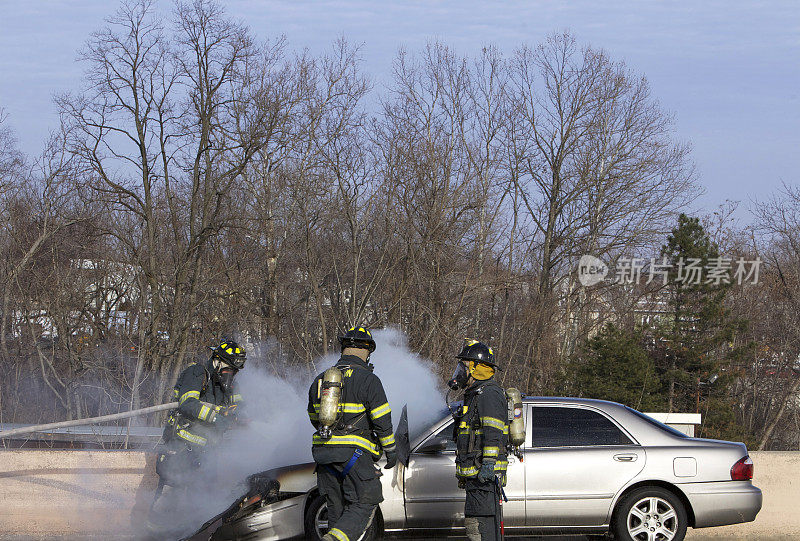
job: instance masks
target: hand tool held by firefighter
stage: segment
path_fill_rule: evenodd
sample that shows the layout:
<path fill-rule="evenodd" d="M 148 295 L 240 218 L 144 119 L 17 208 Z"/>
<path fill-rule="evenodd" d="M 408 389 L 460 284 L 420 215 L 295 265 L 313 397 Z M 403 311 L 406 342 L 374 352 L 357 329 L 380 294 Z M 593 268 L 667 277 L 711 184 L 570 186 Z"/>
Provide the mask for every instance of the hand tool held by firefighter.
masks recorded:
<path fill-rule="evenodd" d="M 321 380 L 318 388 L 320 403 L 320 410 L 318 415 L 319 427 L 319 435 L 323 438 L 327 439 L 331 437 L 333 428 L 338 420 L 339 408 L 339 402 L 341 397 L 343 376 L 341 371 L 335 367 L 331 367 L 325 371 Z"/>
<path fill-rule="evenodd" d="M 522 459 L 521 453 L 518 448 L 523 445 L 525 440 L 525 428 L 523 416 L 523 406 L 521 392 L 515 388 L 508 388 L 506 394 L 508 406 L 509 442 L 514 448 L 514 453 L 518 458 Z"/>

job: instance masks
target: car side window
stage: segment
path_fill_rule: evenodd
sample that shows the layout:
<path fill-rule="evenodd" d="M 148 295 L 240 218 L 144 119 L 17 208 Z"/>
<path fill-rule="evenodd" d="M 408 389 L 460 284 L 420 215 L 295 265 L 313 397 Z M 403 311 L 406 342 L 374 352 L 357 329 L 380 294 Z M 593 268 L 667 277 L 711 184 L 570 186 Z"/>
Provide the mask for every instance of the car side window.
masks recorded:
<path fill-rule="evenodd" d="M 572 407 L 554 407 L 538 406 L 533 408 L 533 447 L 565 447 L 610 446 L 629 445 L 633 444 L 630 438 L 625 434 L 612 422 L 600 413 L 588 409 Z"/>
<path fill-rule="evenodd" d="M 453 423 L 449 422 L 442 427 L 435 435 L 431 436 L 428 441 L 431 441 L 435 438 L 445 438 L 449 441 L 445 450 L 446 451 L 456 451 L 456 443 L 453 438 Z"/>

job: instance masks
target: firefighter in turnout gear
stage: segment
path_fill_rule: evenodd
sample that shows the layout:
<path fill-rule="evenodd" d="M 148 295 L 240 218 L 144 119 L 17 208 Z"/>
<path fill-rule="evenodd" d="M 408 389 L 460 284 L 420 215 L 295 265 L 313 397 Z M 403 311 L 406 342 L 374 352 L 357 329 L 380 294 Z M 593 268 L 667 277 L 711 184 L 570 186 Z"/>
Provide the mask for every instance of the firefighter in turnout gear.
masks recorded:
<path fill-rule="evenodd" d="M 308 415 L 316 430 L 313 439 L 312 455 L 316 463 L 317 484 L 321 494 L 326 498 L 330 528 L 323 538 L 324 541 L 356 541 L 362 538 L 373 521 L 377 506 L 383 499 L 377 462 L 384 452 L 387 460 L 385 468 L 390 469 L 397 464 L 397 453 L 391 419 L 391 411 L 381 381 L 373 372 L 368 356 L 375 350 L 375 343 L 369 331 L 363 327 L 353 327 L 339 338 L 343 354 L 335 366 L 316 377 L 309 390 Z"/>
<path fill-rule="evenodd" d="M 452 390 L 465 389 L 462 409 L 456 413 L 454 426 L 456 445 L 456 473 L 460 487 L 466 489 L 465 512 L 465 524 L 467 536 L 470 541 L 501 539 L 501 515 L 500 500 L 506 480 L 508 431 L 508 404 L 505 392 L 495 380 L 494 375 L 498 367 L 491 348 L 477 340 L 467 340 L 457 357 L 459 361 L 453 377 L 448 383 Z"/>
<path fill-rule="evenodd" d="M 242 397 L 234 390 L 233 379 L 244 366 L 246 357 L 245 350 L 234 341 L 223 340 L 216 346 L 211 347 L 212 353 L 208 361 L 190 364 L 180 375 L 173 390 L 173 400 L 178 402 L 179 406 L 171 412 L 166 422 L 162 440 L 157 448 L 156 471 L 159 476 L 159 483 L 148 520 L 147 527 L 153 533 L 164 534 L 175 521 L 171 515 L 177 508 L 176 496 L 192 487 L 197 481 L 205 451 L 219 441 L 223 434 L 237 421 L 237 409 Z M 162 494 L 165 487 L 171 487 L 167 493 Z"/>

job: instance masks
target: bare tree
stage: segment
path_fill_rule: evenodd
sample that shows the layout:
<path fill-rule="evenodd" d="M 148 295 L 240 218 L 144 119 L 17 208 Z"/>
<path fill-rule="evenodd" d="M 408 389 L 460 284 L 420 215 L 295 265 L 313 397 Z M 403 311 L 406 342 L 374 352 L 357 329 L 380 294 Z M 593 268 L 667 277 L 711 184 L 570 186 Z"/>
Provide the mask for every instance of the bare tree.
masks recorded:
<path fill-rule="evenodd" d="M 159 394 L 174 381 L 186 355 L 195 312 L 203 302 L 204 258 L 210 239 L 225 226 L 231 188 L 267 141 L 271 107 L 263 77 L 262 57 L 246 28 L 227 19 L 218 3 L 201 1 L 177 5 L 175 37 L 170 40 L 151 1 L 125 2 L 104 30 L 94 33 L 82 57 L 88 66 L 86 90 L 81 95 L 60 97 L 58 103 L 68 123 L 73 151 L 97 180 L 90 184 L 96 194 L 117 216 L 109 230 L 138 272 L 140 351 L 131 405 L 138 406 L 138 382 L 146 366 L 156 368 L 161 376 Z"/>
<path fill-rule="evenodd" d="M 513 104 L 513 177 L 527 213 L 535 226 L 531 249 L 535 250 L 537 265 L 537 296 L 542 316 L 534 333 L 544 343 L 546 330 L 557 326 L 564 337 L 563 344 L 543 355 L 540 349 L 544 344 L 534 346 L 534 364 L 545 367 L 554 357 L 563 359 L 573 348 L 580 333 L 569 322 L 578 320 L 585 301 L 571 269 L 581 252 L 614 257 L 624 252 L 633 255 L 668 230 L 668 219 L 693 197 L 693 178 L 686 145 L 673 144 L 670 119 L 651 97 L 646 81 L 629 73 L 622 64 L 612 62 L 604 52 L 587 47 L 580 49 L 571 34 L 553 35 L 535 49 L 519 48 L 512 61 L 511 92 Z M 557 321 L 560 313 L 568 315 L 564 322 Z M 556 304 L 566 303 L 564 313 Z"/>
<path fill-rule="evenodd" d="M 770 311 L 777 317 L 773 321 L 773 329 L 780 329 L 779 336 L 784 339 L 782 344 L 776 344 L 775 350 L 790 363 L 785 372 L 791 375 L 790 383 L 773 394 L 779 397 L 765 427 L 760 439 L 759 450 L 766 449 L 775 429 L 781 421 L 790 405 L 796 402 L 800 386 L 800 303 L 800 222 L 800 190 L 796 186 L 784 185 L 781 191 L 769 200 L 756 204 L 754 209 L 758 220 L 758 228 L 770 242 L 764 255 L 767 264 L 775 274 L 775 287 L 777 294 Z"/>

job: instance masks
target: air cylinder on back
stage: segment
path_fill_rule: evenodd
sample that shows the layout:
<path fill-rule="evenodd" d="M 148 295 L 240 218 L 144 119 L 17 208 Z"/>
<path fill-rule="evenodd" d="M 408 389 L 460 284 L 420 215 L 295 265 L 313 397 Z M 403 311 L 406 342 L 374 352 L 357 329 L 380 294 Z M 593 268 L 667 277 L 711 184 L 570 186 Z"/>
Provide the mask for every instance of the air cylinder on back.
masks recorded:
<path fill-rule="evenodd" d="M 335 367 L 331 367 L 324 372 L 320 385 L 319 398 L 320 396 L 320 409 L 318 414 L 319 428 L 318 432 L 320 436 L 327 439 L 331 436 L 333 427 L 336 423 L 338 419 L 339 409 L 339 402 L 341 397 L 343 376 L 341 371 Z"/>
<path fill-rule="evenodd" d="M 521 392 L 515 388 L 510 388 L 506 390 L 506 395 L 508 402 L 509 442 L 515 447 L 521 446 L 525 440 L 525 429 L 523 417 L 523 406 Z"/>

